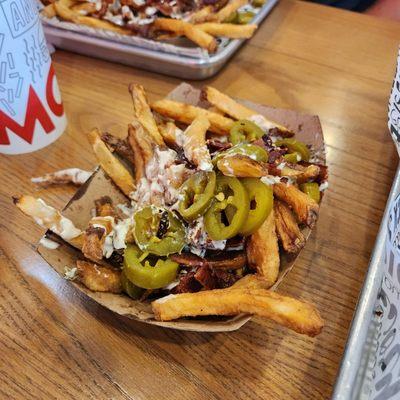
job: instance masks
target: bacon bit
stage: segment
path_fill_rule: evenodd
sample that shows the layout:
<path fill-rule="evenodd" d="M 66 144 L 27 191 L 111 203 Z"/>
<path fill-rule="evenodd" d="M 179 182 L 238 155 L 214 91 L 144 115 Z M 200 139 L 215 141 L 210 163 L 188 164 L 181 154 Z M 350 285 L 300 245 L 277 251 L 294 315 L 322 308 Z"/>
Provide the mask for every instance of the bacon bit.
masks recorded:
<path fill-rule="evenodd" d="M 207 145 L 209 149 L 210 153 L 219 152 L 224 151 L 232 147 L 232 144 L 228 142 L 222 142 L 217 139 L 208 139 L 207 141 Z"/>
<path fill-rule="evenodd" d="M 215 278 L 213 272 L 208 265 L 204 265 L 197 269 L 197 270 L 194 276 L 194 277 L 203 287 L 206 290 L 214 289 L 216 287 L 216 283 L 217 283 Z"/>
<path fill-rule="evenodd" d="M 132 165 L 134 165 L 134 154 L 131 147 L 126 139 L 121 139 L 114 136 L 108 133 L 104 133 L 101 135 L 101 139 L 114 151 L 119 155 L 124 158 L 128 160 L 131 164 Z"/>
<path fill-rule="evenodd" d="M 227 240 L 226 244 L 225 251 L 229 252 L 230 251 L 242 250 L 244 246 L 245 242 L 245 238 L 241 236 L 236 236 L 232 238 Z"/>
<path fill-rule="evenodd" d="M 171 293 L 177 294 L 180 293 L 197 292 L 203 289 L 208 290 L 216 288 L 222 288 L 229 287 L 239 279 L 233 271 L 221 270 L 216 270 L 212 269 L 207 265 L 202 265 L 195 270 L 181 276 L 179 284 L 172 289 Z"/>
<path fill-rule="evenodd" d="M 243 268 L 246 264 L 247 260 L 245 252 L 241 251 L 233 251 L 231 252 L 223 253 L 212 258 L 207 258 L 206 261 L 207 263 L 212 269 L 217 270 L 217 269 L 230 270 Z"/>
<path fill-rule="evenodd" d="M 239 269 L 245 266 L 246 262 L 246 254 L 242 251 L 234 251 L 230 252 L 226 252 L 207 258 L 202 258 L 198 256 L 191 253 L 174 254 L 169 257 L 176 262 L 183 266 L 196 267 L 201 267 L 208 266 L 212 269 L 222 269 L 226 270 L 233 269 Z"/>
<path fill-rule="evenodd" d="M 223 270 L 214 270 L 214 275 L 217 281 L 217 287 L 220 288 L 226 288 L 231 286 L 240 278 L 231 272 Z"/>
<path fill-rule="evenodd" d="M 183 253 L 179 254 L 174 254 L 170 256 L 170 259 L 178 263 L 183 266 L 194 267 L 199 267 L 205 265 L 206 261 L 205 259 L 191 253 Z"/>
<path fill-rule="evenodd" d="M 181 277 L 178 285 L 174 287 L 171 291 L 171 293 L 178 294 L 180 293 L 197 292 L 202 288 L 201 284 L 194 278 L 195 272 L 190 272 Z"/>
<path fill-rule="evenodd" d="M 276 148 L 270 151 L 269 150 L 269 155 L 268 162 L 272 164 L 273 163 L 277 163 L 279 164 L 282 160 L 282 156 L 287 153 L 287 150 L 285 149 Z"/>
<path fill-rule="evenodd" d="M 275 128 L 271 128 L 268 133 L 272 136 L 280 136 L 286 138 L 288 138 L 294 136 L 294 132 L 287 130 L 282 130 L 277 127 L 273 127 Z"/>

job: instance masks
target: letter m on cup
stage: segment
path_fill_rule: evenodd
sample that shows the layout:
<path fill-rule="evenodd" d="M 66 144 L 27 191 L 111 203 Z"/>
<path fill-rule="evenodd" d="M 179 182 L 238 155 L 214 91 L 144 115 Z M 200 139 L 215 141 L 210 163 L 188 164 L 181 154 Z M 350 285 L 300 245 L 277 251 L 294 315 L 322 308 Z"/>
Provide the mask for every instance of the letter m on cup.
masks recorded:
<path fill-rule="evenodd" d="M 9 145 L 10 142 L 7 130 L 11 131 L 22 139 L 31 144 L 32 144 L 33 136 L 35 128 L 35 124 L 39 122 L 47 134 L 53 131 L 55 127 L 42 103 L 31 85 L 29 92 L 24 124 L 21 125 L 0 110 L 0 145 Z"/>

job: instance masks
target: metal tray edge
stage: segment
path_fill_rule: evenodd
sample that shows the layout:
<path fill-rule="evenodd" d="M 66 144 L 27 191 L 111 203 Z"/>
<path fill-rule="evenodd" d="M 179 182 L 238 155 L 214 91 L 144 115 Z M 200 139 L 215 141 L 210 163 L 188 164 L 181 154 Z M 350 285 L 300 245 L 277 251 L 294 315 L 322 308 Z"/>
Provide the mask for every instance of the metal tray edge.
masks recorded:
<path fill-rule="evenodd" d="M 356 309 L 351 325 L 348 338 L 332 395 L 332 400 L 349 400 L 353 398 L 354 391 L 364 347 L 367 337 L 369 326 L 371 322 L 384 271 L 380 267 L 380 261 L 385 249 L 386 226 L 388 221 L 390 204 L 400 192 L 400 166 L 398 166 L 387 202 L 370 261 L 367 274 L 365 278 L 363 287 L 360 293 Z"/>

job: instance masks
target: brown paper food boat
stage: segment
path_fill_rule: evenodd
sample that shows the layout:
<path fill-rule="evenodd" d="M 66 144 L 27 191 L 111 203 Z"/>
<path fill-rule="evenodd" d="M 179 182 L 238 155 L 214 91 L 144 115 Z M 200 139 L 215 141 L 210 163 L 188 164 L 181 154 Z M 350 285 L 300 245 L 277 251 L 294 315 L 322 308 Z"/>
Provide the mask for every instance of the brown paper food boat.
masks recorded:
<path fill-rule="evenodd" d="M 127 317 L 147 323 L 169 328 L 192 331 L 213 332 L 232 331 L 238 329 L 249 320 L 251 316 L 243 314 L 232 317 L 217 317 L 190 319 L 184 319 L 168 322 L 155 321 L 151 308 L 150 303 L 136 301 L 124 295 L 91 291 L 79 283 L 70 282 L 78 289 L 97 302 L 110 310 Z M 94 205 L 94 200 L 105 195 L 109 195 L 115 204 L 129 202 L 126 198 L 100 168 L 92 176 L 77 192 L 65 207 L 62 214 L 71 219 L 78 228 L 84 230 L 87 226 L 91 216 L 91 211 Z M 325 152 L 323 136 L 319 117 L 300 113 L 294 111 L 274 108 L 239 100 L 245 105 L 263 115 L 287 127 L 295 133 L 297 138 L 307 144 L 312 145 L 315 156 L 314 161 L 321 164 L 325 164 Z M 77 259 L 82 258 L 81 252 L 64 242 L 55 235 L 48 231 L 45 235 L 61 245 L 56 249 L 52 250 L 40 245 L 36 248 L 43 258 L 57 271 L 63 275 L 65 266 L 71 267 L 75 265 Z M 200 91 L 187 84 L 183 83 L 171 92 L 168 97 L 174 100 L 201 106 L 207 106 L 200 98 Z M 281 254 L 281 263 L 279 277 L 272 289 L 276 289 L 293 266 L 297 255 L 289 257 Z M 307 240 L 311 231 L 306 227 L 302 232 Z"/>

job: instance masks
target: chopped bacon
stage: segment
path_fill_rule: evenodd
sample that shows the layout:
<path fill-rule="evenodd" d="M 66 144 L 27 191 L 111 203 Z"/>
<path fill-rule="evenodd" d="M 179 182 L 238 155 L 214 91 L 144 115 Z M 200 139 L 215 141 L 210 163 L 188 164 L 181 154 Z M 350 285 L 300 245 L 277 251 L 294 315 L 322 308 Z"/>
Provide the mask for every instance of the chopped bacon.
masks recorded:
<path fill-rule="evenodd" d="M 237 269 L 245 266 L 246 258 L 243 252 L 236 252 L 235 257 L 229 260 L 221 258 L 220 260 L 216 260 L 204 259 L 195 255 L 190 253 L 179 254 L 171 255 L 171 259 L 186 267 L 192 267 L 192 270 L 184 275 L 182 273 L 179 283 L 171 291 L 171 293 L 177 293 L 196 292 L 203 289 L 208 290 L 216 288 L 225 288 L 231 286 L 238 278 L 233 269 Z M 224 263 L 234 262 L 236 264 L 224 265 Z"/>
<path fill-rule="evenodd" d="M 282 137 L 287 138 L 294 136 L 294 132 L 293 132 L 290 130 L 283 130 L 277 127 L 273 128 L 271 128 L 268 133 L 272 136 L 278 136 Z"/>
<path fill-rule="evenodd" d="M 226 150 L 233 146 L 232 145 L 232 144 L 228 142 L 222 142 L 217 139 L 208 139 L 207 141 L 207 145 L 209 149 L 210 153 L 218 152 Z"/>
<path fill-rule="evenodd" d="M 210 266 L 213 269 L 223 269 L 227 270 L 232 269 L 239 269 L 245 266 L 246 262 L 246 254 L 242 251 L 232 251 L 230 252 L 226 252 L 220 253 L 216 255 L 205 258 L 200 257 L 191 253 L 184 253 L 171 255 L 170 257 L 173 261 L 178 262 L 181 266 L 198 267 Z"/>
<path fill-rule="evenodd" d="M 213 272 L 208 265 L 204 265 L 197 269 L 197 270 L 194 276 L 196 280 L 200 283 L 205 290 L 210 290 L 216 288 L 217 283 Z"/>
<path fill-rule="evenodd" d="M 207 264 L 214 270 L 221 269 L 226 270 L 230 270 L 243 268 L 246 264 L 247 260 L 246 255 L 244 251 L 232 251 L 230 252 L 225 252 L 206 259 Z"/>
<path fill-rule="evenodd" d="M 128 160 L 131 164 L 132 165 L 134 165 L 134 155 L 131 147 L 126 139 L 121 139 L 114 136 L 108 133 L 103 133 L 101 137 L 104 142 L 114 151 L 119 155 L 124 158 Z"/>
<path fill-rule="evenodd" d="M 181 265 L 191 267 L 197 267 L 205 265 L 206 261 L 205 259 L 191 253 L 183 253 L 179 254 L 174 254 L 170 256 L 170 259 L 180 264 Z"/>
<path fill-rule="evenodd" d="M 231 272 L 224 270 L 214 270 L 214 275 L 216 279 L 218 288 L 226 288 L 231 286 L 240 278 Z"/>
<path fill-rule="evenodd" d="M 268 163 L 272 164 L 273 163 L 277 163 L 278 160 L 279 164 L 282 160 L 282 156 L 288 151 L 285 149 L 276 148 L 270 151 L 269 152 L 268 159 Z"/>
<path fill-rule="evenodd" d="M 200 290 L 202 286 L 201 285 L 195 278 L 195 272 L 190 272 L 181 277 L 178 285 L 174 287 L 171 291 L 171 293 L 177 294 L 181 293 L 196 292 Z"/>
<path fill-rule="evenodd" d="M 225 250 L 226 251 L 242 250 L 244 246 L 245 240 L 246 239 L 242 236 L 236 236 L 232 238 L 227 240 Z"/>

